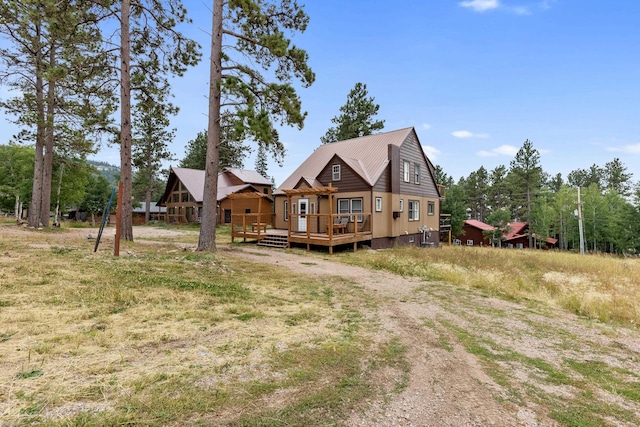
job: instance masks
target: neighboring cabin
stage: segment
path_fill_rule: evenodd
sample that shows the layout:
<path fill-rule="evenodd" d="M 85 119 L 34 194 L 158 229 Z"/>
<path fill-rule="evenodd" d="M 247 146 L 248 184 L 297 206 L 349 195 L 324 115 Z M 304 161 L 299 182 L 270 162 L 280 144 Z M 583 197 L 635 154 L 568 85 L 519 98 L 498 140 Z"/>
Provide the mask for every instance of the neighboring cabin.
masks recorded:
<path fill-rule="evenodd" d="M 329 241 L 342 234 L 354 234 L 348 244 L 366 240 L 372 248 L 388 248 L 397 245 L 430 245 L 439 243 L 440 207 L 441 196 L 434 177 L 434 167 L 424 152 L 414 128 L 403 129 L 322 145 L 317 148 L 281 185 L 274 194 L 275 212 L 275 228 L 288 230 L 290 242 L 293 236 L 302 235 L 302 240 L 295 240 L 309 244 L 323 244 L 320 235 L 329 234 Z M 341 243 L 336 241 L 325 244 L 330 247 Z M 312 241 L 312 234 L 318 235 L 318 239 Z"/>
<path fill-rule="evenodd" d="M 477 220 L 465 220 L 463 227 L 463 234 L 456 236 L 453 242 L 458 245 L 477 246 L 490 246 L 491 242 L 483 233 L 487 231 L 493 231 L 495 227 Z M 523 249 L 529 247 L 528 237 L 529 229 L 528 224 L 524 222 L 513 222 L 508 224 L 508 232 L 502 235 L 502 247 Z M 553 238 L 546 238 L 544 241 L 544 248 L 549 249 L 557 246 L 557 239 Z M 538 239 L 534 233 L 534 239 Z"/>
<path fill-rule="evenodd" d="M 488 246 L 491 244 L 488 237 L 483 233 L 487 231 L 493 231 L 495 227 L 477 220 L 465 220 L 462 227 L 463 233 L 455 238 L 454 243 L 460 245 L 460 244 L 470 246 Z"/>
<path fill-rule="evenodd" d="M 271 218 L 273 206 L 271 181 L 254 171 L 231 168 L 225 168 L 218 176 L 217 196 L 218 206 L 218 224 L 231 224 L 233 214 L 241 214 L 261 212 Z M 165 223 L 189 223 L 200 222 L 204 191 L 205 171 L 193 169 L 172 167 L 170 172 L 165 191 L 157 204 L 166 208 Z"/>

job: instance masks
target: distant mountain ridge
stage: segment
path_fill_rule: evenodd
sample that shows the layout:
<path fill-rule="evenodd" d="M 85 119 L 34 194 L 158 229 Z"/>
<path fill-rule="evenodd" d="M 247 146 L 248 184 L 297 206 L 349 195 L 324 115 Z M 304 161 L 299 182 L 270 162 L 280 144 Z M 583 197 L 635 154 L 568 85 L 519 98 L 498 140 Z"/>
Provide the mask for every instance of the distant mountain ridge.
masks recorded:
<path fill-rule="evenodd" d="M 112 165 L 106 162 L 93 160 L 87 160 L 88 164 L 95 167 L 99 172 L 102 175 L 108 180 L 111 185 L 117 185 L 120 175 L 120 167 Z"/>

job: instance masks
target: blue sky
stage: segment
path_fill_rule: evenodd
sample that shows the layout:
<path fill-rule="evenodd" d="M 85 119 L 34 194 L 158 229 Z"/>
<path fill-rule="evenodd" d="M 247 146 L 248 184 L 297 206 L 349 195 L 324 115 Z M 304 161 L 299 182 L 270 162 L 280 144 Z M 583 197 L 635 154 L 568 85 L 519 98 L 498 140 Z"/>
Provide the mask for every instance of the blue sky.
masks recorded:
<path fill-rule="evenodd" d="M 393 4 L 380 0 L 308 0 L 305 9 L 311 19 L 307 32 L 292 39 L 295 44 L 307 50 L 317 80 L 310 88 L 298 90 L 308 116 L 303 129 L 284 128 L 279 131 L 287 150 L 283 168 L 271 163 L 269 171 L 279 185 L 317 146 L 356 82 L 362 82 L 381 107 L 377 118 L 385 120 L 385 131 L 414 126 L 429 158 L 457 180 L 482 166 L 489 170 L 502 164 L 507 166 L 527 138 L 540 151 L 542 168 L 550 174 L 562 173 L 564 179 L 571 170 L 604 164 L 619 156 L 636 182 L 640 175 L 640 0 L 537 0 L 399 0 Z M 184 0 L 195 23 L 184 30 L 202 43 L 204 56 L 201 64 L 174 82 L 175 102 L 182 110 L 172 121 L 178 135 L 170 148 L 180 160 L 187 142 L 206 127 L 210 14 L 210 1 Z M 97 158 L 119 165 L 117 148 L 104 147 Z M 249 170 L 254 167 L 252 157 L 244 163 Z"/>

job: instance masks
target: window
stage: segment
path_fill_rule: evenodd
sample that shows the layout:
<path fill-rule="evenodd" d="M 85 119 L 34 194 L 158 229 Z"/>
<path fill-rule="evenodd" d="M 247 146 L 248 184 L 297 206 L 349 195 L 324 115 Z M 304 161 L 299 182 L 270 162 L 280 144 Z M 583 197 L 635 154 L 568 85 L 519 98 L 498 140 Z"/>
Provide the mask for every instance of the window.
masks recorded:
<path fill-rule="evenodd" d="M 381 212 L 382 210 L 382 198 L 380 197 L 376 197 L 375 200 L 375 208 L 376 212 Z"/>
<path fill-rule="evenodd" d="M 409 214 L 408 212 L 409 221 L 415 221 L 419 220 L 419 201 L 411 200 L 410 199 L 408 203 Z"/>
<path fill-rule="evenodd" d="M 263 193 L 268 195 L 269 193 L 269 187 L 264 187 L 263 189 Z"/>
<path fill-rule="evenodd" d="M 417 164 L 415 164 L 414 167 L 414 182 L 415 184 L 419 184 L 420 182 L 420 166 Z"/>
<path fill-rule="evenodd" d="M 315 214 L 316 213 L 315 204 L 316 203 L 312 202 L 310 204 L 310 209 L 309 213 L 311 214 Z"/>
<path fill-rule="evenodd" d="M 474 241 L 470 239 L 467 240 L 467 244 L 468 246 L 472 246 L 474 245 Z"/>
<path fill-rule="evenodd" d="M 189 193 L 185 192 L 181 193 L 181 202 L 189 202 Z"/>
<path fill-rule="evenodd" d="M 402 212 L 404 211 L 404 200 L 402 199 L 400 199 L 399 204 L 399 211 Z"/>
<path fill-rule="evenodd" d="M 341 169 L 340 165 L 333 165 L 332 168 L 332 180 L 335 181 L 339 181 L 341 178 Z"/>
<path fill-rule="evenodd" d="M 433 201 L 429 201 L 428 204 L 428 215 L 434 215 L 435 211 L 435 204 Z"/>
<path fill-rule="evenodd" d="M 410 180 L 410 172 L 409 167 L 410 169 L 410 164 L 408 161 L 404 161 L 403 164 L 403 178 L 404 182 L 409 182 Z"/>
<path fill-rule="evenodd" d="M 414 243 L 415 241 L 415 239 L 413 235 L 410 235 L 408 239 L 409 243 Z"/>
<path fill-rule="evenodd" d="M 360 198 L 356 199 L 338 199 L 338 214 L 357 214 L 363 212 L 363 200 Z M 363 221 L 363 217 L 359 214 L 356 219 L 359 223 Z M 350 215 L 349 218 L 350 221 L 354 221 L 354 217 Z"/>
<path fill-rule="evenodd" d="M 288 201 L 284 201 L 284 221 L 288 221 L 289 214 L 288 209 Z"/>

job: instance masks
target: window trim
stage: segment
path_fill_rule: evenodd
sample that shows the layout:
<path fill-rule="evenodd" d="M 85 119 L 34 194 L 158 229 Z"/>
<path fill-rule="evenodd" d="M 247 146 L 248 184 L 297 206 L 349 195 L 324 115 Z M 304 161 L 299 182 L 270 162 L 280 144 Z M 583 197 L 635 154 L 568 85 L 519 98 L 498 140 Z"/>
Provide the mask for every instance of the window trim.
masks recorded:
<path fill-rule="evenodd" d="M 341 165 L 339 164 L 335 164 L 333 165 L 332 166 L 332 181 L 340 181 L 341 179 Z"/>
<path fill-rule="evenodd" d="M 403 161 L 403 181 L 406 182 L 410 182 L 410 162 L 408 161 Z"/>
<path fill-rule="evenodd" d="M 408 220 L 411 221 L 419 221 L 420 219 L 420 201 L 416 200 L 409 200 L 408 213 L 409 211 Z"/>
<path fill-rule="evenodd" d="M 427 215 L 431 216 L 435 215 L 435 202 L 431 201 L 428 201 L 427 204 Z"/>
<path fill-rule="evenodd" d="M 420 184 L 420 165 L 416 163 L 415 165 L 414 163 L 414 183 L 416 184 Z"/>
<path fill-rule="evenodd" d="M 357 222 L 363 222 L 364 218 L 362 214 L 364 209 L 364 199 L 361 197 L 357 197 L 355 198 L 341 198 L 337 200 L 337 213 L 342 216 L 346 216 L 349 215 L 349 221 L 352 222 L 354 221 L 354 216 L 356 216 Z M 353 205 L 354 200 L 360 202 L 360 208 L 358 211 L 354 211 Z M 346 202 L 348 208 L 345 211 L 344 206 L 340 206 Z"/>
<path fill-rule="evenodd" d="M 288 201 L 286 199 L 284 202 L 284 221 L 288 221 L 289 217 L 288 205 Z"/>
<path fill-rule="evenodd" d="M 404 199 L 400 199 L 399 204 L 399 211 L 402 212 L 404 211 Z"/>
<path fill-rule="evenodd" d="M 382 197 L 376 197 L 375 200 L 375 211 L 378 212 L 382 212 Z"/>

